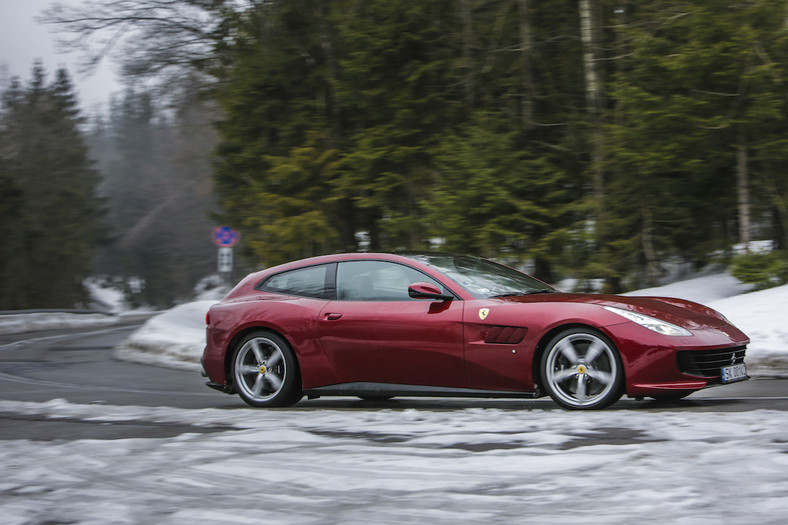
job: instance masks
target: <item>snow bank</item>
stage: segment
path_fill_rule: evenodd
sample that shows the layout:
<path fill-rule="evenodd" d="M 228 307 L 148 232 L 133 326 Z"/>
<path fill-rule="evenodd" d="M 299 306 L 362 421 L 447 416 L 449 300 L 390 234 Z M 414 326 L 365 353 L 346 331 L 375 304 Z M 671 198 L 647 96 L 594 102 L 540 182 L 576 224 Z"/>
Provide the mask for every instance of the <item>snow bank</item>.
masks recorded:
<path fill-rule="evenodd" d="M 149 320 L 138 330 L 123 342 L 115 351 L 116 358 L 136 362 L 200 371 L 199 359 L 205 344 L 205 316 L 210 306 L 216 302 L 215 300 L 203 300 L 178 306 Z"/>
<path fill-rule="evenodd" d="M 785 313 L 788 309 L 788 285 L 752 293 L 744 293 L 750 288 L 728 274 L 715 274 L 654 288 L 641 290 L 627 294 L 641 296 L 645 295 L 678 297 L 706 304 L 726 315 L 732 322 L 750 336 L 752 342 L 748 349 L 747 362 L 751 372 L 758 375 L 783 375 L 788 373 L 788 326 L 785 322 Z M 213 300 L 192 303 L 178 307 L 150 320 L 141 330 L 131 336 L 118 351 L 118 357 L 129 360 L 183 368 L 199 369 L 199 358 L 204 347 L 204 317 Z"/>
<path fill-rule="evenodd" d="M 128 308 L 123 291 L 97 278 L 91 278 L 85 280 L 84 284 L 91 296 L 91 300 L 97 309 L 116 314 L 129 309 Z"/>
<path fill-rule="evenodd" d="M 656 296 L 673 297 L 685 299 L 708 305 L 710 302 L 746 293 L 753 287 L 742 282 L 727 273 L 719 273 L 676 282 L 662 286 L 634 291 L 623 294 L 629 296 Z"/>
<path fill-rule="evenodd" d="M 754 374 L 775 376 L 788 374 L 788 323 L 786 323 L 788 308 L 788 284 L 780 287 L 730 297 L 709 303 L 709 305 L 722 313 L 735 325 L 747 334 L 752 341 L 747 350 L 748 369 Z"/>
<path fill-rule="evenodd" d="M 739 281 L 728 274 L 716 274 L 669 284 L 659 287 L 640 290 L 624 294 L 634 296 L 656 296 L 675 297 L 695 301 L 711 307 L 722 313 L 735 325 L 750 337 L 751 343 L 748 347 L 746 361 L 751 374 L 774 376 L 788 374 L 788 325 L 786 325 L 786 312 L 788 312 L 788 285 L 755 292 L 745 293 L 752 287 Z"/>
<path fill-rule="evenodd" d="M 728 274 L 713 274 L 654 288 L 645 289 L 625 294 L 635 296 L 663 296 L 683 298 L 711 306 L 722 313 L 751 338 L 747 359 L 749 370 L 756 375 L 788 375 L 788 324 L 785 320 L 788 309 L 788 285 L 747 294 L 749 287 Z M 116 356 L 121 359 L 138 362 L 194 370 L 199 370 L 199 359 L 205 344 L 205 315 L 208 309 L 227 290 L 213 289 L 200 296 L 200 300 L 179 306 L 153 317 L 116 349 Z M 123 317 L 106 315 L 42 313 L 38 314 L 0 315 L 0 334 L 55 328 L 105 326 L 119 322 Z"/>
<path fill-rule="evenodd" d="M 54 329 L 103 327 L 118 323 L 119 318 L 113 315 L 101 314 L 86 314 L 55 312 L 41 312 L 36 313 L 4 314 L 0 316 L 0 334 L 11 334 Z"/>

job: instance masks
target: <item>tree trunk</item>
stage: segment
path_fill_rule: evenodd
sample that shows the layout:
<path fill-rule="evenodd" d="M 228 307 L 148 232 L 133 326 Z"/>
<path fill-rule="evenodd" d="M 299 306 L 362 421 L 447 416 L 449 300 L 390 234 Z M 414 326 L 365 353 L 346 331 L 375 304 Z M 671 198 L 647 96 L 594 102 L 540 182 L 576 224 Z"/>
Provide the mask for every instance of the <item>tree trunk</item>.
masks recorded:
<path fill-rule="evenodd" d="M 751 209 L 749 185 L 748 156 L 748 151 L 743 133 L 739 134 L 737 149 L 737 198 L 739 221 L 739 240 L 744 246 L 745 253 L 749 253 L 749 245 L 751 241 Z"/>
<path fill-rule="evenodd" d="M 644 203 L 642 206 L 642 230 L 641 237 L 643 254 L 646 260 L 646 285 L 649 287 L 656 286 L 659 275 L 659 270 L 656 257 L 656 251 L 653 242 L 653 219 L 650 207 Z"/>
<path fill-rule="evenodd" d="M 788 207 L 785 198 L 780 194 L 776 184 L 771 176 L 766 177 L 767 192 L 772 196 L 774 222 L 776 231 L 775 236 L 777 240 L 775 248 L 778 249 L 788 250 Z"/>
<path fill-rule="evenodd" d="M 580 27 L 583 56 L 586 103 L 590 119 L 591 139 L 591 163 L 594 191 L 598 208 L 597 222 L 598 230 L 601 225 L 604 207 L 605 194 L 604 159 L 604 135 L 601 124 L 603 104 L 603 81 L 599 65 L 599 49 L 600 21 L 596 13 L 597 7 L 596 0 L 579 0 Z"/>
<path fill-rule="evenodd" d="M 473 38 L 473 21 L 471 9 L 471 0 L 462 0 L 460 4 L 462 23 L 462 44 L 463 66 L 465 70 L 465 99 L 468 111 L 471 112 L 475 104 L 475 89 L 473 73 L 474 73 L 472 52 Z"/>
<path fill-rule="evenodd" d="M 522 107 L 521 112 L 524 131 L 528 131 L 534 127 L 533 103 L 534 91 L 534 85 L 531 67 L 531 58 L 533 46 L 533 37 L 529 11 L 530 5 L 530 0 L 519 0 L 520 39 L 521 43 L 520 55 L 522 74 Z"/>

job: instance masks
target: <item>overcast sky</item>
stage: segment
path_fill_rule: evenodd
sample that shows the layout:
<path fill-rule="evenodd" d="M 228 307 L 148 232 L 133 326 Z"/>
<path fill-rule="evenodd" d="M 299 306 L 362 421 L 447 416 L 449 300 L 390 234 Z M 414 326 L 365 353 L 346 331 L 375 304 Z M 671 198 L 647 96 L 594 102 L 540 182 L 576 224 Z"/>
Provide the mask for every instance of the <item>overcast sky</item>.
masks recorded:
<path fill-rule="evenodd" d="M 0 88 L 4 88 L 9 77 L 20 77 L 25 84 L 30 80 L 30 73 L 34 60 L 41 59 L 51 81 L 58 67 L 66 67 L 75 85 L 82 112 L 93 114 L 98 111 L 104 111 L 110 94 L 122 90 L 114 74 L 115 64 L 103 63 L 91 76 L 79 71 L 79 56 L 75 54 L 61 54 L 56 50 L 55 37 L 50 31 L 50 26 L 36 23 L 34 17 L 51 4 L 54 0 L 0 0 Z M 82 0 L 67 0 L 69 4 Z"/>

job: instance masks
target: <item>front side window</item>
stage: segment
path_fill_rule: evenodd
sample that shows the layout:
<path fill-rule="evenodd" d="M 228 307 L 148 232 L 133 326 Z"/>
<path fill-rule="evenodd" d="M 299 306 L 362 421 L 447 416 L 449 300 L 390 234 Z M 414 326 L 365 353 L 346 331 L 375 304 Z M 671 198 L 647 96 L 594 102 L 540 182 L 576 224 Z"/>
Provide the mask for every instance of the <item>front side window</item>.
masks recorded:
<path fill-rule="evenodd" d="M 322 265 L 287 271 L 274 275 L 265 280 L 259 287 L 259 289 L 272 292 L 300 296 L 318 298 L 327 298 L 328 294 L 326 283 L 327 283 L 327 273 L 328 265 Z"/>
<path fill-rule="evenodd" d="M 542 293 L 555 292 L 556 290 L 542 282 L 526 274 L 506 266 L 484 259 L 468 256 L 459 256 L 435 254 L 415 254 L 407 256 L 426 264 L 439 271 L 462 286 L 477 298 L 501 297 L 508 295 L 524 295 L 532 293 Z"/>
<path fill-rule="evenodd" d="M 337 296 L 338 300 L 355 301 L 412 301 L 408 294 L 409 285 L 418 282 L 425 282 L 434 284 L 444 291 L 443 286 L 427 275 L 417 270 L 400 264 L 383 261 L 350 261 L 339 263 L 337 270 Z"/>

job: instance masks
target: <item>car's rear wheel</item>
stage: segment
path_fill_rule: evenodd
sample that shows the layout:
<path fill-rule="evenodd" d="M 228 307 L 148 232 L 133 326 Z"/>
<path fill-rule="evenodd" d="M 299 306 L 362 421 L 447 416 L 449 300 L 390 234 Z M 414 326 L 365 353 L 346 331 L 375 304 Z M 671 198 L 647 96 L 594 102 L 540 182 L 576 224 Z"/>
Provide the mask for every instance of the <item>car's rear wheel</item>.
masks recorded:
<path fill-rule="evenodd" d="M 567 409 L 599 409 L 611 405 L 622 396 L 624 375 L 620 357 L 613 343 L 601 333 L 586 328 L 573 328 L 560 333 L 550 341 L 542 357 L 541 368 L 543 384 L 547 392 L 556 403 Z"/>
<path fill-rule="evenodd" d="M 234 384 L 239 395 L 249 405 L 257 407 L 266 407 L 289 406 L 299 401 L 303 395 L 301 389 L 299 373 L 294 355 L 288 344 L 278 335 L 267 332 L 256 332 L 248 335 L 240 341 L 233 359 L 232 371 Z"/>

